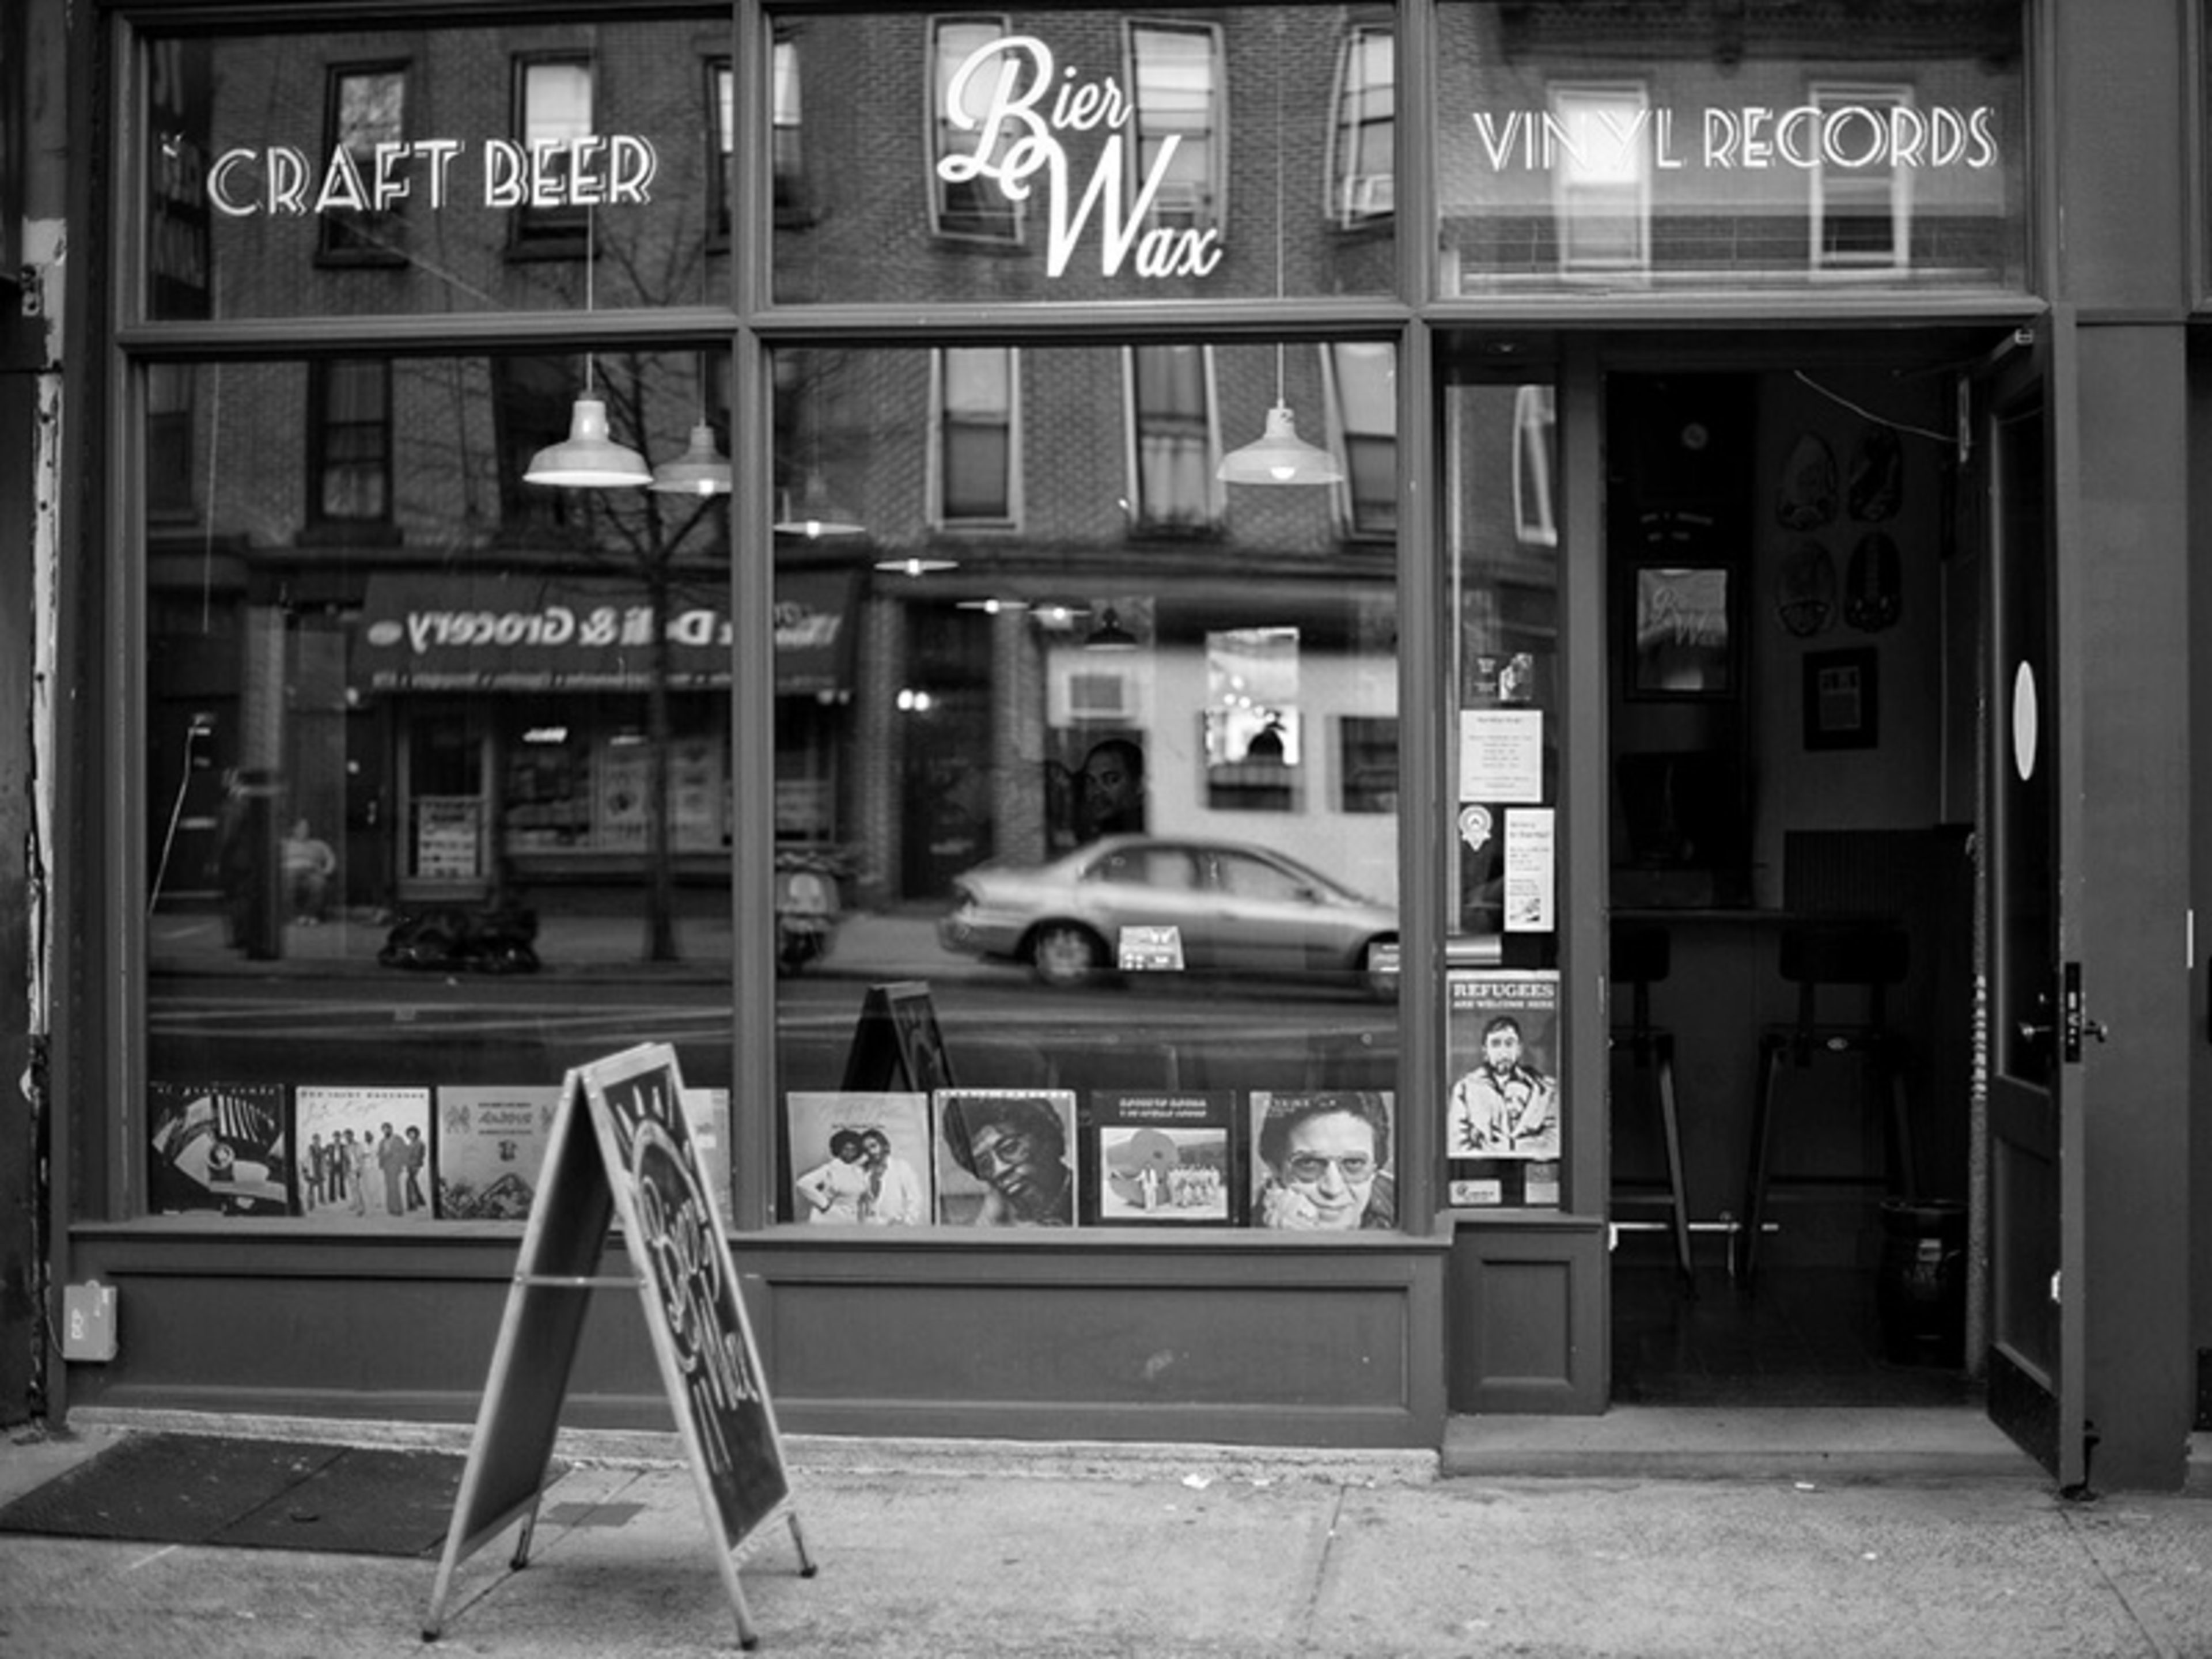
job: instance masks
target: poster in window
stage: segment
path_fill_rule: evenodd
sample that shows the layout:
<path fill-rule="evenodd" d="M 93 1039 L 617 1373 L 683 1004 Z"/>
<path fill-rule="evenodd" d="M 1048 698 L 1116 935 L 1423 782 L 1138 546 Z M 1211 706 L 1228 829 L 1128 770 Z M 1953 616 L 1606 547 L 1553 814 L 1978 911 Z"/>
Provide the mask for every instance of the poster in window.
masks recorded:
<path fill-rule="evenodd" d="M 1251 1224 L 1274 1231 L 1325 1231 L 1390 1229 L 1396 1225 L 1394 1168 L 1395 1097 L 1389 1091 L 1333 1091 L 1285 1093 L 1256 1091 L 1249 1097 L 1252 1154 Z"/>
<path fill-rule="evenodd" d="M 919 1226 L 931 1224 L 934 1214 L 928 1096 L 919 1091 L 793 1091 L 786 1100 L 790 1217 L 797 1221 L 819 1224 Z"/>
<path fill-rule="evenodd" d="M 559 1085 L 444 1086 L 437 1090 L 436 1214 L 442 1219 L 526 1220 L 537 1191 L 541 1168 L 562 1093 Z"/>
<path fill-rule="evenodd" d="M 1225 1091 L 1164 1092 L 1108 1091 L 1091 1093 L 1085 1112 L 1082 1220 L 1104 1225 L 1231 1225 L 1239 1220 L 1244 1194 L 1237 1177 L 1234 1093 Z"/>
<path fill-rule="evenodd" d="M 432 1219 L 431 1091 L 425 1087 L 362 1087 L 301 1085 L 295 1092 L 295 1134 L 310 1163 L 319 1146 L 327 1176 L 322 1206 L 330 1214 L 401 1225 Z"/>
<path fill-rule="evenodd" d="M 1078 1144 L 1074 1091 L 1065 1090 L 945 1089 L 933 1097 L 937 1116 L 938 1218 L 945 1224 L 981 1226 L 1067 1226 L 1076 1222 Z"/>
<path fill-rule="evenodd" d="M 1445 1116 L 1448 1199 L 1455 1206 L 1499 1205 L 1549 1206 L 1558 1203 L 1558 1164 L 1561 1157 L 1563 1097 L 1556 1069 L 1559 1050 L 1559 977 L 1555 971 L 1463 969 L 1448 975 L 1448 1042 L 1452 1081 Z"/>
<path fill-rule="evenodd" d="M 149 1207 L 163 1214 L 199 1211 L 235 1215 L 285 1215 L 294 1208 L 284 1086 L 267 1084 L 196 1084 L 152 1082 L 149 1087 L 149 1152 L 148 1178 Z"/>

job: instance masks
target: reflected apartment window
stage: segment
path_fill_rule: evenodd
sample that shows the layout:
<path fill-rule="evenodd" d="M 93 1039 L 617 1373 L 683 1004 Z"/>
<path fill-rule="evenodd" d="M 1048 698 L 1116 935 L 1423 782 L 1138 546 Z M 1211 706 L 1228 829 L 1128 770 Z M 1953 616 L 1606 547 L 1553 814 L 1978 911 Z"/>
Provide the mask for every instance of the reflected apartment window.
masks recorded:
<path fill-rule="evenodd" d="M 404 64 L 334 67 L 328 85 L 326 147 L 333 159 L 342 151 L 350 158 L 363 202 L 373 202 L 377 147 L 405 143 L 407 74 Z M 321 257 L 351 264 L 403 264 L 405 257 L 400 239 L 404 200 L 389 207 L 336 207 L 319 215 Z"/>
<path fill-rule="evenodd" d="M 1213 374 L 1210 349 L 1192 343 L 1132 347 L 1127 356 L 1133 464 L 1132 526 L 1140 534 L 1191 534 L 1212 529 L 1220 515 L 1220 490 L 1214 477 L 1217 441 L 1213 413 Z"/>
<path fill-rule="evenodd" d="M 1832 272 L 1905 270 L 1909 264 L 1911 169 L 1894 165 L 1891 139 L 1893 112 L 1912 109 L 1911 88 L 1896 85 L 1814 83 L 1807 100 L 1824 115 L 1820 165 L 1809 170 L 1812 205 L 1811 258 L 1816 270 Z"/>
<path fill-rule="evenodd" d="M 381 524 L 391 519 L 391 365 L 384 359 L 338 359 L 315 363 L 310 372 L 315 423 L 311 437 L 311 517 L 322 523 Z"/>
<path fill-rule="evenodd" d="M 1395 533 L 1396 416 L 1394 347 L 1380 342 L 1346 342 L 1326 347 L 1325 365 L 1334 397 L 1336 425 L 1346 461 L 1351 529 L 1356 535 L 1387 537 Z"/>
<path fill-rule="evenodd" d="M 174 522 L 197 517 L 195 451 L 195 368 L 192 365 L 155 362 L 146 366 L 147 432 L 146 483 L 148 518 Z"/>
<path fill-rule="evenodd" d="M 1388 29 L 1355 27 L 1346 38 L 1340 64 L 1331 169 L 1333 216 L 1338 226 L 1347 228 L 1391 216 L 1395 208 L 1395 37 Z"/>
<path fill-rule="evenodd" d="M 1554 84 L 1546 142 L 1551 153 L 1553 196 L 1561 268 L 1572 272 L 1644 271 L 1650 264 L 1650 177 L 1647 90 L 1638 83 Z"/>
<path fill-rule="evenodd" d="M 1205 228 L 1218 224 L 1221 215 L 1220 36 L 1212 27 L 1146 22 L 1129 24 L 1127 36 L 1137 155 L 1132 176 L 1124 181 L 1133 203 L 1157 175 L 1159 181 L 1151 198 L 1147 224 L 1172 228 Z"/>
<path fill-rule="evenodd" d="M 801 163 L 800 83 L 797 44 L 788 40 L 778 40 L 773 47 L 769 100 L 773 209 L 780 218 L 800 215 L 806 210 Z M 709 98 L 714 114 L 714 174 L 721 182 L 715 207 L 714 235 L 718 243 L 726 246 L 731 233 L 734 186 L 734 75 L 732 59 L 713 59 L 708 65 Z"/>
<path fill-rule="evenodd" d="M 520 58 L 516 64 L 516 137 L 526 153 L 537 143 L 563 145 L 593 132 L 593 88 L 591 60 L 580 57 Z M 515 245 L 580 254 L 586 228 L 586 207 L 564 204 L 557 206 L 523 206 L 511 214 Z M 556 149 L 548 165 L 550 176 L 560 182 L 556 196 L 567 196 L 567 155 Z"/>
<path fill-rule="evenodd" d="M 1548 385 L 1530 385 L 1516 387 L 1514 424 L 1513 500 L 1516 538 L 1522 544 L 1554 547 L 1558 543 L 1553 489 L 1556 445 L 1556 402 L 1554 388 Z"/>
<path fill-rule="evenodd" d="M 932 172 L 932 230 L 939 235 L 1005 244 L 1019 244 L 1024 229 L 1020 207 L 989 177 L 945 179 L 936 164 L 949 160 L 999 164 L 1016 138 L 1011 125 L 1000 131 L 990 155 L 977 156 L 982 126 L 998 82 L 994 71 L 960 76 L 975 54 L 1010 33 L 1005 17 L 944 17 L 933 21 L 932 106 L 935 140 Z"/>
<path fill-rule="evenodd" d="M 1016 483 L 1018 354 L 1007 348 L 949 348 L 935 353 L 933 368 L 936 385 L 933 483 L 937 493 L 934 518 L 945 527 L 1008 528 L 1018 521 Z"/>

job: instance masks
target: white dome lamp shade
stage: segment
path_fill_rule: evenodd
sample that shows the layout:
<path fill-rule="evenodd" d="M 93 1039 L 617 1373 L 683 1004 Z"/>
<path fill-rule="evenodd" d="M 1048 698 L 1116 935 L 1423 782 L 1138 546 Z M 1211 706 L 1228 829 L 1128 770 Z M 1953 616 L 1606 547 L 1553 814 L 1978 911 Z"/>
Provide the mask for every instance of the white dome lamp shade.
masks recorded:
<path fill-rule="evenodd" d="M 677 459 L 653 468 L 649 488 L 656 493 L 692 495 L 703 497 L 732 493 L 732 465 L 720 452 L 711 426 L 702 422 L 693 426 L 685 452 Z"/>
<path fill-rule="evenodd" d="M 1330 484 L 1342 482 L 1343 471 L 1330 452 L 1302 440 L 1297 434 L 1293 414 L 1279 391 L 1276 401 L 1267 411 L 1262 436 L 1224 455 L 1217 470 L 1217 477 L 1225 483 L 1277 485 Z"/>
<path fill-rule="evenodd" d="M 640 453 L 614 441 L 611 437 L 605 401 L 587 392 L 574 401 L 568 439 L 538 451 L 524 475 L 526 483 L 553 487 L 600 489 L 644 487 L 653 483 L 653 475 Z"/>

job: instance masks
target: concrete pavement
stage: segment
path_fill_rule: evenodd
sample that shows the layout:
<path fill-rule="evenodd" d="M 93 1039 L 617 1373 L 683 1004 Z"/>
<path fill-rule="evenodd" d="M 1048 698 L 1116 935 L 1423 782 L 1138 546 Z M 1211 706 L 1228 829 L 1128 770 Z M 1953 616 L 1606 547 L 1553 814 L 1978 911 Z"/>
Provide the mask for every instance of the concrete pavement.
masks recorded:
<path fill-rule="evenodd" d="M 2212 1504 L 2198 1496 L 2124 1496 L 2071 1504 L 2024 1464 L 1901 1478 L 1851 1478 L 1852 1464 L 1810 1457 L 1796 1474 L 1760 1462 L 1738 1478 L 1499 1475 L 1437 1479 L 1432 1455 L 1174 1447 L 876 1442 L 795 1437 L 786 1446 L 800 1519 L 819 1575 L 802 1578 L 787 1528 L 763 1529 L 742 1577 L 763 1651 L 808 1656 L 1686 1656 L 1852 1657 L 2212 1656 Z M 0 1654 L 51 1659 L 418 1654 L 435 1561 L 0 1537 Z M 501 1538 L 461 1566 L 436 1651 L 552 1659 L 732 1652 L 737 1631 L 691 1480 L 669 1437 L 563 1434 L 560 1455 L 574 1461 L 546 1494 L 531 1566 L 516 1573 Z M 118 1413 L 68 1437 L 0 1449 L 0 1502 L 143 1426 Z M 332 1425 L 332 1437 L 463 1449 L 465 1431 Z M 265 1431 L 301 1438 L 292 1419 Z"/>

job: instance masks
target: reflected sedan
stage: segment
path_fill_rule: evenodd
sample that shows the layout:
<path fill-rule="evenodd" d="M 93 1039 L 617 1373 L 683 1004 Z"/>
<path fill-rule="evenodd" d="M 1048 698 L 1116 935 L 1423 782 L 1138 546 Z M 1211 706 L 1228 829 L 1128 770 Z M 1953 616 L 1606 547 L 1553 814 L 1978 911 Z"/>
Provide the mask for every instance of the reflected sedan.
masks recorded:
<path fill-rule="evenodd" d="M 992 861 L 955 878 L 953 907 L 939 924 L 939 940 L 948 951 L 1025 964 L 1046 984 L 1065 987 L 1099 982 L 1123 967 L 1272 978 L 1323 974 L 1358 978 L 1377 997 L 1395 998 L 1398 921 L 1395 911 L 1284 854 L 1258 847 L 1146 836 L 1112 836 L 1041 866 L 1018 866 Z"/>

